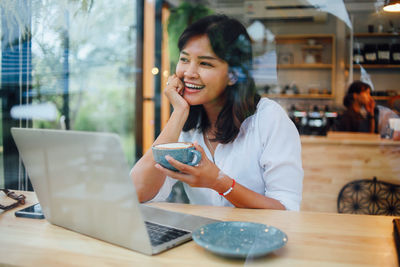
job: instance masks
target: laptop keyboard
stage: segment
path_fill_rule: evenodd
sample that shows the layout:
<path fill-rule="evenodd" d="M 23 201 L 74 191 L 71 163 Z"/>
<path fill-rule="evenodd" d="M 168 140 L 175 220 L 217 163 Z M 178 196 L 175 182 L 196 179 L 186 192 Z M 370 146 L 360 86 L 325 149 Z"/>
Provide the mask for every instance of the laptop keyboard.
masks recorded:
<path fill-rule="evenodd" d="M 145 223 L 149 233 L 150 239 L 152 246 L 156 246 L 172 240 L 182 236 L 191 232 L 189 232 L 166 226 L 160 225 L 155 223 L 149 222 L 146 221 Z"/>

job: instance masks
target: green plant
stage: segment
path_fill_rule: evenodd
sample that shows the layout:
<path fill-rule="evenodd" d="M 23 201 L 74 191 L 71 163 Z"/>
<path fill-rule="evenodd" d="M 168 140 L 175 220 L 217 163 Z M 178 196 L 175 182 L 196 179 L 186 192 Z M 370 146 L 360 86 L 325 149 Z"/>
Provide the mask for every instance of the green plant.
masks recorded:
<path fill-rule="evenodd" d="M 175 69 L 179 55 L 179 50 L 177 46 L 178 41 L 179 37 L 187 26 L 191 24 L 197 20 L 205 16 L 212 14 L 213 12 L 212 10 L 201 4 L 192 4 L 188 2 L 183 2 L 177 7 L 171 9 L 167 30 L 169 39 L 168 38 L 168 42 L 170 57 L 171 70 Z"/>

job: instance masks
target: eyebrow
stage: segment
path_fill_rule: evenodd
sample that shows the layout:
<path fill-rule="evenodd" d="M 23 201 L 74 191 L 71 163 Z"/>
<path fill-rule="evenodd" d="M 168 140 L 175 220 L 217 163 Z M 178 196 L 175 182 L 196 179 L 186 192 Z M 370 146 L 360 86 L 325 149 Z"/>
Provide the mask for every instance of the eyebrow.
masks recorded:
<path fill-rule="evenodd" d="M 209 56 L 200 56 L 197 58 L 202 59 L 215 60 L 219 61 L 219 59 L 215 57 Z M 181 51 L 181 53 L 187 56 L 189 56 L 189 54 L 187 52 L 183 51 Z"/>

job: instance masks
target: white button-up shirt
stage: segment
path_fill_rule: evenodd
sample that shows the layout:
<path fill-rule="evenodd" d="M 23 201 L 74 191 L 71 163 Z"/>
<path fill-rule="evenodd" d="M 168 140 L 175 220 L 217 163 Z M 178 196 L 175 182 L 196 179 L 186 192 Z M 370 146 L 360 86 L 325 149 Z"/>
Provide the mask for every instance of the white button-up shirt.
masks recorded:
<path fill-rule="evenodd" d="M 214 154 L 215 163 L 223 173 L 234 179 L 243 186 L 258 193 L 279 201 L 289 210 L 299 210 L 302 197 L 302 189 L 303 173 L 301 157 L 301 145 L 298 131 L 283 109 L 276 102 L 262 97 L 257 106 L 256 113 L 249 117 L 242 123 L 239 134 L 233 142 L 226 144 L 218 144 Z M 213 190 L 208 188 L 194 188 L 184 183 L 184 188 L 191 204 L 222 206 L 233 206 L 230 202 Z M 202 132 L 195 130 L 181 133 L 179 141 L 184 142 L 197 142 L 205 151 L 208 158 L 212 161 L 212 156 L 205 143 Z M 152 201 L 165 201 L 169 195 L 173 186 L 177 180 L 167 176 L 164 185 Z"/>

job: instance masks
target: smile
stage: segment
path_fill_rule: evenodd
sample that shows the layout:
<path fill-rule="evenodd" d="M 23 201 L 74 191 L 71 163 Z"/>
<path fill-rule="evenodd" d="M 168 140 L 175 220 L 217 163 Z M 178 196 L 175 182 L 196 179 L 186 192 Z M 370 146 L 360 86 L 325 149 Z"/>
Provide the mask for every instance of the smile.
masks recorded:
<path fill-rule="evenodd" d="M 197 85 L 189 83 L 185 83 L 185 86 L 187 89 L 200 90 L 202 89 L 206 86 L 202 85 Z"/>

